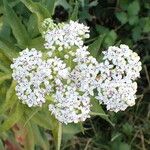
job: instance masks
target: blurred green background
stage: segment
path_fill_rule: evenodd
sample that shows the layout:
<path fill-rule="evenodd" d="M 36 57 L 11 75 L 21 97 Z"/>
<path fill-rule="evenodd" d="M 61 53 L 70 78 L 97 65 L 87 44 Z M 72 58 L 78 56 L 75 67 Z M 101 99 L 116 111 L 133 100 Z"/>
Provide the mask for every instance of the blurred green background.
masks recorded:
<path fill-rule="evenodd" d="M 101 56 L 101 51 L 107 49 L 108 46 L 112 45 L 127 44 L 132 49 L 140 55 L 143 66 L 143 70 L 141 72 L 141 77 L 138 81 L 138 88 L 136 105 L 127 109 L 126 111 L 117 113 L 108 112 L 109 117 L 114 126 L 99 116 L 95 116 L 83 123 L 83 126 L 77 125 L 79 126 L 71 125 L 63 129 L 63 134 L 61 150 L 150 150 L 150 0 L 31 0 L 0 0 L 0 106 L 4 103 L 5 99 L 12 99 L 11 106 L 13 103 L 13 99 L 16 99 L 15 95 L 10 95 L 13 84 L 11 84 L 11 72 L 9 67 L 12 59 L 20 51 L 26 47 L 34 47 L 41 50 L 45 49 L 40 45 L 44 42 L 41 37 L 39 24 L 43 16 L 48 17 L 51 15 L 55 22 L 61 22 L 71 20 L 79 20 L 90 27 L 90 33 L 91 37 L 85 41 L 85 45 L 89 45 L 89 49 L 92 55 L 95 56 L 100 62 Z M 31 123 L 32 129 L 29 124 L 27 128 L 23 128 L 22 124 L 13 122 L 15 124 L 11 129 L 6 132 L 0 132 L 0 150 L 18 150 L 23 149 L 28 150 L 32 149 L 39 150 L 54 150 L 54 140 L 49 130 L 42 128 L 49 125 L 49 123 L 42 120 L 38 120 L 35 116 L 32 120 L 38 124 L 36 125 Z M 2 124 L 7 115 L 12 113 L 13 109 L 2 114 L 4 108 L 0 108 L 0 125 Z M 21 145 L 24 141 L 26 146 L 24 149 Z M 35 7 L 31 7 L 30 3 Z M 105 107 L 102 108 L 106 111 Z M 30 115 L 34 113 L 33 111 Z"/>

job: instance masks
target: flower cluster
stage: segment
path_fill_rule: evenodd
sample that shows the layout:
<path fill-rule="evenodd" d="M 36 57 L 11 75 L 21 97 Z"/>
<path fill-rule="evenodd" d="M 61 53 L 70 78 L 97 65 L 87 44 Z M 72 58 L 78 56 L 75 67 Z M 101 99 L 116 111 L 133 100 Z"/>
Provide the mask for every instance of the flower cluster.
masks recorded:
<path fill-rule="evenodd" d="M 45 95 L 51 91 L 51 86 L 49 83 L 49 81 L 52 77 L 51 73 L 51 69 L 47 66 L 45 61 L 42 60 L 42 53 L 36 50 L 37 49 L 31 49 L 29 52 L 29 49 L 25 49 L 24 51 L 20 52 L 20 57 L 17 58 L 12 61 L 14 62 L 11 66 L 12 70 L 13 68 L 13 73 L 12 75 L 15 81 L 16 80 L 17 81 L 16 92 L 19 99 L 22 100 L 23 103 L 28 105 L 29 107 L 34 106 L 42 106 L 43 103 L 45 103 Z"/>
<path fill-rule="evenodd" d="M 61 25 L 59 25 L 59 27 L 53 29 L 44 34 L 45 42 L 46 40 L 45 47 L 46 49 L 50 49 L 54 51 L 55 50 L 61 51 L 65 49 L 70 49 L 74 46 L 81 47 L 79 46 L 83 46 L 83 39 L 89 37 L 89 28 L 86 26 L 77 22 L 71 21 L 67 24 Z"/>
<path fill-rule="evenodd" d="M 136 78 L 140 76 L 139 72 L 141 71 L 141 64 L 139 56 L 136 53 L 129 49 L 129 47 L 125 45 L 120 45 L 120 49 L 119 47 L 111 46 L 108 50 L 103 52 L 104 55 L 102 64 L 101 62 L 100 65 L 100 78 L 98 82 L 99 82 L 97 90 L 98 90 L 98 94 L 97 98 L 98 100 L 106 105 L 108 110 L 114 111 L 117 112 L 121 110 L 125 110 L 128 106 L 131 106 L 135 104 L 135 98 L 136 98 L 135 94 L 137 89 Z"/>
<path fill-rule="evenodd" d="M 98 99 L 100 103 L 105 104 L 108 110 L 114 111 L 125 110 L 127 107 L 135 104 L 135 94 L 137 89 L 136 78 L 140 76 L 141 64 L 139 60 L 139 56 L 125 45 L 120 45 L 120 48 L 113 46 L 103 53 L 103 62 L 99 63 L 89 52 L 87 46 L 84 46 L 84 39 L 89 37 L 89 28 L 86 26 L 77 22 L 71 21 L 68 23 L 56 24 L 50 19 L 46 19 L 43 23 L 43 37 L 45 41 L 44 47 L 48 50 L 43 54 L 35 49 L 26 49 L 21 52 L 19 57 L 14 60 L 11 66 L 13 70 L 13 78 L 17 81 L 16 92 L 19 99 L 30 107 L 33 106 L 42 106 L 42 104 L 46 102 L 46 96 L 49 95 L 53 101 L 49 102 L 48 110 L 61 122 L 66 124 L 72 122 L 76 123 L 80 121 L 84 121 L 90 117 L 90 109 L 92 104 L 90 102 L 91 97 Z"/>

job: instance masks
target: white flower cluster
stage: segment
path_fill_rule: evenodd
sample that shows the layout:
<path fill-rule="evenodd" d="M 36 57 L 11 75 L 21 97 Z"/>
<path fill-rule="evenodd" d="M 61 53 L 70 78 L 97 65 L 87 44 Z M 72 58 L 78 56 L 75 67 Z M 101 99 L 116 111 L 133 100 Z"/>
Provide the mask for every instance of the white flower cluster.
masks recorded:
<path fill-rule="evenodd" d="M 98 94 L 97 98 L 98 100 L 106 105 L 108 110 L 114 111 L 117 112 L 121 110 L 125 110 L 128 106 L 133 106 L 135 103 L 136 96 L 135 95 L 137 89 L 136 78 L 140 76 L 139 72 L 141 71 L 141 64 L 139 56 L 136 53 L 129 49 L 129 47 L 125 45 L 120 45 L 120 49 L 119 47 L 111 46 L 107 51 L 103 52 L 104 56 L 103 61 L 100 65 L 100 74 L 99 85 L 97 89 L 98 90 Z"/>
<path fill-rule="evenodd" d="M 70 86 L 66 86 L 62 89 L 64 90 L 56 90 L 56 93 L 53 95 L 54 99 L 54 103 L 49 105 L 49 109 L 55 116 L 59 121 L 67 124 L 72 122 L 76 123 L 80 121 L 86 121 L 84 120 L 90 117 L 89 113 L 90 111 L 90 97 L 85 94 L 81 95 L 76 89 L 75 87 Z"/>
<path fill-rule="evenodd" d="M 34 106 L 42 106 L 43 103 L 45 103 L 45 95 L 51 91 L 51 85 L 49 84 L 49 80 L 52 79 L 51 70 L 46 64 L 46 62 L 42 60 L 42 53 L 37 51 L 36 49 L 31 49 L 31 51 L 28 50 L 30 49 L 25 49 L 24 51 L 20 52 L 20 57 L 17 57 L 19 58 L 13 60 L 14 63 L 11 66 L 12 70 L 13 68 L 13 73 L 12 75 L 15 81 L 16 80 L 17 81 L 16 92 L 19 99 L 22 100 L 23 103 L 28 105 L 29 107 Z"/>
<path fill-rule="evenodd" d="M 88 47 L 83 45 L 84 39 L 89 37 L 89 28 L 86 26 L 77 22 L 71 21 L 65 24 L 56 24 L 50 19 L 46 19 L 43 23 L 43 36 L 45 39 L 45 48 L 49 50 L 42 57 L 42 53 L 33 48 L 32 50 L 26 49 L 21 52 L 19 57 L 14 60 L 11 66 L 13 70 L 13 78 L 17 81 L 16 92 L 19 99 L 30 107 L 33 106 L 42 106 L 42 104 L 46 102 L 46 96 L 49 95 L 54 100 L 49 103 L 49 111 L 61 122 L 66 124 L 72 122 L 76 123 L 80 121 L 85 121 L 85 119 L 90 117 L 90 108 L 91 106 L 90 101 L 91 97 L 94 97 L 100 101 L 100 103 L 105 104 L 108 110 L 114 111 L 125 110 L 127 107 L 135 104 L 135 94 L 137 89 L 136 78 L 140 76 L 141 65 L 139 56 L 131 50 L 125 45 L 121 45 L 120 48 L 113 46 L 104 52 L 103 62 L 99 63 L 88 51 Z"/>
<path fill-rule="evenodd" d="M 74 46 L 81 47 L 79 46 L 83 46 L 83 39 L 85 38 L 89 38 L 89 28 L 86 26 L 77 22 L 71 21 L 67 24 L 65 24 L 61 26 L 58 28 L 53 28 L 55 29 L 48 31 L 50 32 L 45 33 L 44 37 L 46 42 L 45 44 L 45 48 L 48 49 L 61 51 L 65 49 L 70 49 Z"/>

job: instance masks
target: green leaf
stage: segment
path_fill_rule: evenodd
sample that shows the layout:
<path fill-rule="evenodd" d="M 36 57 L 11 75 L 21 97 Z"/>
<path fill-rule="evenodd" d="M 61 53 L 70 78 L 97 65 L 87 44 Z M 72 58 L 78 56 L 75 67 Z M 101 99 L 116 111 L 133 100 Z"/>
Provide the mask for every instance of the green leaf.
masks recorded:
<path fill-rule="evenodd" d="M 116 13 L 116 16 L 119 21 L 123 24 L 125 24 L 128 20 L 127 14 L 124 12 L 118 12 L 120 13 Z"/>
<path fill-rule="evenodd" d="M 26 108 L 26 110 L 25 111 L 28 116 L 28 117 L 32 117 L 30 119 L 35 123 L 40 126 L 46 129 L 49 129 L 49 131 L 52 127 L 52 125 L 51 120 L 46 116 L 48 115 L 43 112 L 40 112 L 40 111 L 36 113 L 35 114 L 36 110 L 35 109 L 33 110 L 30 108 Z"/>
<path fill-rule="evenodd" d="M 56 2 L 56 6 L 61 5 L 62 6 L 67 10 L 71 8 L 71 7 L 67 1 L 65 0 L 57 0 Z"/>
<path fill-rule="evenodd" d="M 132 37 L 134 41 L 138 41 L 141 37 L 142 30 L 140 26 L 137 26 L 133 28 L 132 31 Z"/>
<path fill-rule="evenodd" d="M 28 33 L 29 33 L 31 38 L 37 37 L 39 34 L 39 30 L 37 24 L 37 18 L 35 14 L 34 14 L 30 15 L 30 16 L 27 26 Z M 31 40 L 30 39 L 30 41 L 31 41 Z"/>
<path fill-rule="evenodd" d="M 98 37 L 92 44 L 90 44 L 88 49 L 89 49 L 91 55 L 97 58 L 99 58 L 100 52 L 101 52 L 100 49 L 104 39 L 105 35 L 106 34 L 103 34 L 99 36 Z"/>
<path fill-rule="evenodd" d="M 7 67 L 9 66 L 6 66 L 0 59 L 0 70 L 6 73 L 10 73 L 11 72 L 10 68 Z M 0 77 L 2 78 L 2 81 L 5 77 L 3 78 L 4 77 Z M 0 81 L 1 83 L 1 78 Z"/>
<path fill-rule="evenodd" d="M 90 114 L 94 116 L 99 116 L 104 119 L 108 122 L 113 126 L 115 125 L 110 121 L 110 118 L 109 120 L 108 116 L 104 111 L 98 101 L 99 100 L 97 100 L 93 98 L 92 97 L 91 102 L 92 105 L 91 112 Z"/>
<path fill-rule="evenodd" d="M 23 24 L 22 24 L 20 19 L 19 19 L 14 11 L 9 5 L 7 1 L 8 0 L 3 0 L 4 5 L 5 9 L 5 13 L 8 20 L 8 22 L 12 29 L 12 31 L 16 39 L 19 46 L 22 47 L 26 47 L 28 45 L 29 37 L 27 32 Z"/>
<path fill-rule="evenodd" d="M 53 134 L 54 140 L 56 144 L 55 143 L 56 147 L 56 150 L 60 150 L 61 146 L 62 134 L 62 124 L 58 121 L 52 116 L 51 115 L 51 120 L 53 124 L 52 132 Z"/>
<path fill-rule="evenodd" d="M 126 123 L 124 124 L 123 125 L 123 129 L 122 130 L 127 136 L 131 136 L 132 134 L 133 128 L 132 124 Z"/>
<path fill-rule="evenodd" d="M 89 7 L 93 7 L 98 5 L 98 0 L 95 0 L 89 3 Z"/>
<path fill-rule="evenodd" d="M 45 51 L 44 43 L 44 39 L 40 36 L 40 37 L 35 38 L 30 41 L 29 48 L 36 48 L 36 49 L 41 51 Z"/>
<path fill-rule="evenodd" d="M 145 19 L 144 17 L 145 23 L 143 28 L 143 32 L 147 33 L 150 32 L 150 17 L 146 17 Z"/>
<path fill-rule="evenodd" d="M 96 31 L 100 34 L 107 34 L 109 31 L 109 29 L 105 27 L 100 25 L 96 25 Z"/>
<path fill-rule="evenodd" d="M 0 76 L 0 84 L 1 84 L 6 80 L 12 79 L 11 78 L 11 74 L 4 74 Z"/>
<path fill-rule="evenodd" d="M 49 148 L 49 140 L 48 142 L 47 137 L 43 137 L 43 136 L 40 131 L 38 126 L 33 123 L 32 124 L 32 128 L 34 136 L 35 142 L 35 144 L 40 146 L 44 149 L 42 150 L 48 150 Z"/>
<path fill-rule="evenodd" d="M 118 145 L 118 150 L 131 150 L 130 144 L 129 146 L 127 143 L 123 143 L 123 142 Z"/>
<path fill-rule="evenodd" d="M 35 147 L 34 136 L 33 128 L 30 122 L 28 122 L 27 126 L 26 130 L 27 128 L 27 134 L 25 140 L 24 149 L 29 150 L 35 150 L 34 147 Z"/>
<path fill-rule="evenodd" d="M 47 9 L 41 5 L 42 4 L 35 2 L 30 1 L 32 0 L 20 0 L 31 12 L 37 16 L 38 20 L 38 27 L 40 32 L 42 33 L 41 24 L 44 20 L 45 18 L 49 18 L 50 16 L 50 15 Z"/>
<path fill-rule="evenodd" d="M 12 81 L 10 88 L 7 90 L 5 102 L 0 106 L 0 114 L 4 113 L 6 111 L 13 106 L 17 99 L 17 98 L 15 94 L 15 90 L 16 82 L 14 81 Z"/>
<path fill-rule="evenodd" d="M 0 150 L 5 150 L 2 140 L 0 138 Z"/>
<path fill-rule="evenodd" d="M 107 45 L 105 46 L 109 46 L 114 45 L 115 42 L 117 38 L 117 33 L 113 30 L 112 30 L 105 36 L 104 43 L 105 44 Z"/>
<path fill-rule="evenodd" d="M 7 56 L 12 62 L 13 58 L 16 58 L 18 55 L 17 49 L 15 48 L 13 44 L 1 38 L 0 39 L 0 48 L 3 54 L 5 54 L 5 56 Z"/>
<path fill-rule="evenodd" d="M 51 17 L 54 13 L 55 8 L 55 4 L 57 0 L 48 0 L 50 1 L 46 1 L 46 6 L 48 9 Z"/>
<path fill-rule="evenodd" d="M 132 25 L 138 24 L 139 20 L 139 17 L 137 16 L 130 16 L 128 22 L 129 20 L 129 24 Z"/>
<path fill-rule="evenodd" d="M 63 125 L 63 138 L 62 139 L 66 142 L 71 139 L 74 135 L 80 132 L 81 132 L 81 128 L 79 122 L 78 124 L 72 123 L 71 124 L 65 125 Z"/>
<path fill-rule="evenodd" d="M 119 0 L 118 3 L 119 1 L 119 5 L 123 10 L 127 10 L 127 9 L 130 3 L 130 0 Z"/>
<path fill-rule="evenodd" d="M 0 125 L 0 132 L 3 132 L 9 130 L 13 125 L 19 121 L 23 114 L 21 105 L 18 103 L 16 107 L 15 112 L 10 115 L 6 120 L 5 122 L 4 120 L 4 123 Z"/>
<path fill-rule="evenodd" d="M 70 20 L 72 20 L 76 21 L 78 18 L 78 13 L 79 5 L 78 1 L 76 1 L 74 9 L 72 14 L 71 15 Z"/>
<path fill-rule="evenodd" d="M 138 14 L 140 10 L 140 6 L 138 1 L 136 0 L 131 3 L 129 5 L 127 9 L 127 11 L 129 16 L 133 16 Z"/>

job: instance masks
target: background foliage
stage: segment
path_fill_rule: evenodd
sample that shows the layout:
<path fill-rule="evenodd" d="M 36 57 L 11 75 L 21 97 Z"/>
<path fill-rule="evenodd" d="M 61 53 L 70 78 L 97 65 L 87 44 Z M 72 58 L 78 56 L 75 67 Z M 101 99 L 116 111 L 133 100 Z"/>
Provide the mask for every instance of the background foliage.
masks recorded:
<path fill-rule="evenodd" d="M 141 73 L 141 77 L 138 81 L 139 88 L 137 93 L 138 97 L 136 105 L 132 108 L 128 108 L 125 112 L 120 112 L 116 114 L 111 112 L 104 114 L 105 107 L 101 108 L 97 103 L 93 103 L 93 115 L 97 114 L 82 124 L 77 124 L 63 125 L 62 134 L 63 132 L 61 149 L 64 150 L 142 150 L 148 150 L 150 146 L 150 63 L 150 0 L 0 0 L 0 150 L 35 150 L 47 150 L 56 149 L 55 144 L 59 150 L 61 137 L 60 134 L 61 128 L 60 124 L 43 109 L 30 109 L 18 102 L 14 89 L 16 83 L 11 78 L 11 71 L 10 66 L 12 59 L 18 55 L 18 52 L 27 47 L 31 48 L 34 47 L 44 51 L 44 47 L 42 46 L 43 40 L 41 36 L 41 30 L 40 26 L 42 21 L 46 18 L 52 16 L 55 22 L 59 22 L 66 21 L 70 19 L 77 20 L 86 24 L 90 27 L 91 33 L 91 38 L 85 41 L 85 45 L 89 45 L 89 49 L 92 55 L 96 57 L 100 62 L 101 58 L 101 51 L 112 45 L 119 45 L 120 43 L 124 43 L 128 45 L 141 56 L 141 60 L 143 64 L 143 69 Z"/>

